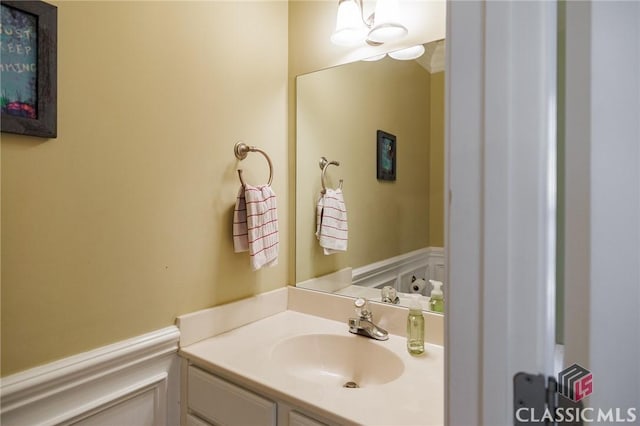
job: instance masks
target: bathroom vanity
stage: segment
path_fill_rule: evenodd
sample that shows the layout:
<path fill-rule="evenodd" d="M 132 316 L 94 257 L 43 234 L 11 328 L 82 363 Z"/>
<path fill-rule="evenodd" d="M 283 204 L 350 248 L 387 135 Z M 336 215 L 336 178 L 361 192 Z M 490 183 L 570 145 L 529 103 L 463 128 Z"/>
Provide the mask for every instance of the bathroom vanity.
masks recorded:
<path fill-rule="evenodd" d="M 304 312 L 287 298 L 286 309 L 273 313 L 260 313 L 261 318 L 238 327 L 221 312 L 218 316 L 225 324 L 220 333 L 180 347 L 180 354 L 183 359 L 182 414 L 183 424 L 194 425 L 220 424 L 233 425 L 414 425 L 443 424 L 443 347 L 426 343 L 426 353 L 418 358 L 407 354 L 405 337 L 392 333 L 387 341 L 379 341 L 348 333 L 347 318 L 353 315 L 351 300 L 335 304 L 346 308 L 342 322 Z M 293 288 L 277 290 L 284 298 L 292 291 L 305 291 Z M 373 312 L 381 322 L 387 316 L 383 309 Z M 180 328 L 192 326 L 190 321 L 179 321 Z M 235 309 L 242 309 L 241 301 L 233 304 Z M 314 292 L 306 291 L 305 297 L 313 297 Z M 215 307 L 207 312 L 215 316 Z"/>
<path fill-rule="evenodd" d="M 238 385 L 215 374 L 210 373 L 193 364 L 188 366 L 187 387 L 188 396 L 187 403 L 186 426 L 200 426 L 214 424 L 237 425 L 290 425 L 304 426 L 334 424 L 330 422 L 313 417 L 308 413 L 303 414 L 301 408 L 295 408 L 271 394 L 258 392 L 252 389 Z"/>

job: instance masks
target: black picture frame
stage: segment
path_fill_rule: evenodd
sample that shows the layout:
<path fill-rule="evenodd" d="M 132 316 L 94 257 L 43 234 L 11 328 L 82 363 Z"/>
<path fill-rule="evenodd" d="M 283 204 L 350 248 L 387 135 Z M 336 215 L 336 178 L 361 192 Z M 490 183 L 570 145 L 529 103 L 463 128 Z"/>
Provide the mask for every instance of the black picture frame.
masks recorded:
<path fill-rule="evenodd" d="M 387 181 L 396 181 L 396 161 L 397 153 L 396 136 L 387 132 L 381 130 L 377 130 L 377 179 Z"/>
<path fill-rule="evenodd" d="M 35 16 L 36 20 L 37 36 L 35 37 L 37 41 L 36 90 L 36 104 L 35 117 L 19 116 L 7 113 L 4 93 L 0 88 L 0 94 L 3 98 L 0 113 L 0 130 L 3 132 L 47 138 L 57 138 L 57 7 L 42 1 L 10 1 L 0 0 L 3 13 L 10 8 L 19 13 Z M 2 63 L 3 70 L 15 64 Z"/>

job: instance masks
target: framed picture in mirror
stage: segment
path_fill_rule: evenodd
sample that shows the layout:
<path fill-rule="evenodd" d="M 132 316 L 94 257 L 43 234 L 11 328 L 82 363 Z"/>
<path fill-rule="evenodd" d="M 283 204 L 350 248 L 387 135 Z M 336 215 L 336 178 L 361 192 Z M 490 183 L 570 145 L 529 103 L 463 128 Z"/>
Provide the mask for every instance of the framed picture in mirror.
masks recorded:
<path fill-rule="evenodd" d="M 381 130 L 377 130 L 377 180 L 396 181 L 396 136 Z"/>
<path fill-rule="evenodd" d="M 57 7 L 41 1 L 15 1 L 1 0 L 0 5 L 1 30 L 0 35 L 0 69 L 2 73 L 0 84 L 0 101 L 1 131 L 11 133 L 49 138 L 55 138 L 57 134 L 57 110 Z"/>

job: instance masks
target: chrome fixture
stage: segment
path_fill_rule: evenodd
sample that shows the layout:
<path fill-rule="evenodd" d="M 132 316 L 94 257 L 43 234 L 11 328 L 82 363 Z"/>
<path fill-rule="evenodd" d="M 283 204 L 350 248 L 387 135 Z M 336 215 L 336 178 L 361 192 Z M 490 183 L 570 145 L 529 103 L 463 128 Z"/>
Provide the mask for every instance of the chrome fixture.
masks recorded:
<path fill-rule="evenodd" d="M 321 181 L 322 189 L 321 193 L 324 194 L 326 193 L 326 189 L 325 176 L 327 168 L 331 165 L 340 166 L 340 161 L 328 161 L 326 157 L 322 156 L 319 162 L 319 166 L 321 170 Z M 339 181 L 339 189 L 342 189 L 343 184 L 343 180 L 341 178 Z"/>
<path fill-rule="evenodd" d="M 339 0 L 335 30 L 331 37 L 331 41 L 335 44 L 345 46 L 354 46 L 365 43 L 375 47 L 384 43 L 398 40 L 408 35 L 408 29 L 403 25 L 399 23 L 399 0 L 377 0 L 375 12 L 365 19 L 363 0 Z"/>
<path fill-rule="evenodd" d="M 355 311 L 357 318 L 348 318 L 349 332 L 374 339 L 383 341 L 388 339 L 388 332 L 374 324 L 372 321 L 372 314 L 368 306 L 367 300 L 363 298 L 357 298 L 354 303 Z"/>
<path fill-rule="evenodd" d="M 263 155 L 268 162 L 269 170 L 269 176 L 268 185 L 271 185 L 273 178 L 273 165 L 271 160 L 269 156 L 266 152 L 261 149 L 254 146 L 250 146 L 242 142 L 237 142 L 234 146 L 234 154 L 238 160 L 244 160 L 247 156 L 249 152 L 257 152 Z M 237 172 L 242 186 L 245 186 L 246 184 L 243 178 L 242 169 L 238 169 Z"/>
<path fill-rule="evenodd" d="M 395 288 L 391 286 L 384 286 L 381 291 L 381 301 L 384 303 L 398 304 L 400 299 L 397 295 L 397 292 Z"/>

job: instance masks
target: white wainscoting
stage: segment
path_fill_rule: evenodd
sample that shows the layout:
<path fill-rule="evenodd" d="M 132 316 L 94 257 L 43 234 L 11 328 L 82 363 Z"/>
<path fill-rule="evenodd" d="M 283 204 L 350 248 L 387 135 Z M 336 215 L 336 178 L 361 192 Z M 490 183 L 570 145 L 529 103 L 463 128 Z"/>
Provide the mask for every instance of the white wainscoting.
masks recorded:
<path fill-rule="evenodd" d="M 72 424 L 98 426 L 129 425 L 142 426 L 179 425 L 180 367 L 177 352 L 180 333 L 177 327 L 171 326 L 163 329 L 67 358 L 6 377 L 0 380 L 1 407 L 0 418 L 2 426 L 49 425 L 68 425 Z"/>
<path fill-rule="evenodd" d="M 445 272 L 444 249 L 440 247 L 427 247 L 358 268 L 353 269 L 352 284 L 369 287 L 380 288 L 386 285 L 390 285 L 402 292 L 411 292 L 409 290 L 412 277 L 421 278 L 427 280 L 432 279 L 444 282 Z"/>

